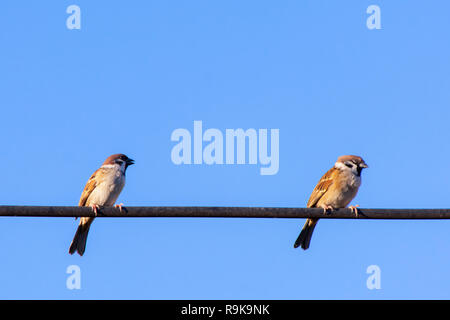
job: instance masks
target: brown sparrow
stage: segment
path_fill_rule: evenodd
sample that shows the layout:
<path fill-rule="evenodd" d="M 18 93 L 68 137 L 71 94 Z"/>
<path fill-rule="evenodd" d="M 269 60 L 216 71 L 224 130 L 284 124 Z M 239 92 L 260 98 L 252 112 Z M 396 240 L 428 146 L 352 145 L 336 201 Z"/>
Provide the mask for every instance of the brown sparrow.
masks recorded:
<path fill-rule="evenodd" d="M 125 177 L 126 169 L 135 162 L 123 154 L 115 154 L 108 157 L 100 168 L 94 172 L 88 181 L 83 191 L 78 206 L 90 206 L 96 214 L 100 206 L 113 206 L 122 190 L 125 184 Z M 82 217 L 75 235 L 69 249 L 69 253 L 73 254 L 76 250 L 81 257 L 84 253 L 89 229 L 94 219 L 93 217 Z M 122 209 L 122 204 L 114 206 Z"/>
<path fill-rule="evenodd" d="M 308 208 L 320 207 L 324 209 L 325 214 L 330 210 L 337 208 L 345 208 L 353 199 L 357 193 L 361 183 L 361 170 L 368 167 L 361 157 L 352 155 L 345 155 L 339 157 L 333 168 L 324 174 L 316 186 L 311 195 L 307 204 Z M 315 227 L 319 219 L 314 219 L 308 218 L 301 232 L 294 245 L 294 249 L 300 246 L 305 250 L 309 248 L 311 238 Z M 348 207 L 357 214 L 357 205 Z"/>

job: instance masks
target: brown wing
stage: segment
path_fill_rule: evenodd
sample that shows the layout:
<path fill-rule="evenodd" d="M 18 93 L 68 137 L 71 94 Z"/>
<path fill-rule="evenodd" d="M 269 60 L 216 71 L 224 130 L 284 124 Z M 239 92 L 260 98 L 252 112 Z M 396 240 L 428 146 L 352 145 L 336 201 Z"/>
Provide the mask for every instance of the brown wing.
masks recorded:
<path fill-rule="evenodd" d="M 100 181 L 99 176 L 103 175 L 102 174 L 103 169 L 101 168 L 100 168 L 94 172 L 86 184 L 85 188 L 84 189 L 80 198 L 78 206 L 86 206 L 86 204 L 87 200 L 92 192 L 98 184 Z"/>
<path fill-rule="evenodd" d="M 334 179 L 333 175 L 334 175 L 337 169 L 333 167 L 324 174 L 316 186 L 311 195 L 308 201 L 307 206 L 308 207 L 314 207 L 316 206 L 318 202 L 330 187 L 333 183 Z"/>

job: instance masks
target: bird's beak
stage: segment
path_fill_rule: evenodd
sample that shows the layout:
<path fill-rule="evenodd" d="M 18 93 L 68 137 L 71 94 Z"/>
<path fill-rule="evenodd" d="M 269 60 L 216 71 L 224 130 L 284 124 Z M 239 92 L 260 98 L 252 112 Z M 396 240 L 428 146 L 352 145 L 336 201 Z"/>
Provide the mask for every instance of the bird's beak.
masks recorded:
<path fill-rule="evenodd" d="M 367 164 L 363 162 L 363 163 L 360 164 L 360 167 L 364 168 L 368 168 L 368 165 Z"/>
<path fill-rule="evenodd" d="M 134 164 L 134 160 L 129 158 L 128 158 L 126 162 L 128 166 L 129 166 Z"/>

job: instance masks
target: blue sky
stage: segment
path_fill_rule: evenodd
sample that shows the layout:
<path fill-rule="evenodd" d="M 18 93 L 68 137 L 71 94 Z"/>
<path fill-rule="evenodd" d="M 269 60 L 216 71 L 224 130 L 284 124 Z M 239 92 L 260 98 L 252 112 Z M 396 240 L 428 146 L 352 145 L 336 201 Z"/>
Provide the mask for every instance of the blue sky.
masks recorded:
<path fill-rule="evenodd" d="M 341 154 L 360 154 L 371 167 L 364 172 L 362 186 L 353 203 L 370 208 L 448 208 L 450 189 L 449 132 L 450 72 L 449 3 L 445 1 L 244 1 L 133 1 L 129 3 L 81 0 L 53 2 L 3 1 L 0 7 L 0 91 L 2 160 L 1 205 L 76 205 L 86 181 L 110 153 L 123 153 L 137 161 L 127 172 L 127 184 L 118 201 L 130 206 L 261 206 L 304 207 L 316 183 Z M 320 220 L 308 251 L 292 248 L 304 219 L 170 219 L 98 218 L 92 226 L 84 257 L 70 256 L 67 252 L 78 222 L 71 218 L 0 218 L 0 298 L 53 299 L 333 299 L 450 298 L 450 221 L 390 221 Z M 193 131 L 194 120 L 202 120 L 204 128 L 280 129 L 279 172 L 275 175 L 259 175 L 259 165 L 175 165 L 171 160 L 171 133 L 179 127 Z M 73 3 L 81 7 L 81 30 L 66 29 L 66 8 Z M 380 5 L 382 30 L 368 30 L 366 8 L 372 4 Z M 81 270 L 81 290 L 66 289 L 66 268 L 77 264 Z M 377 264 L 381 270 L 381 290 L 368 290 L 366 268 Z"/>

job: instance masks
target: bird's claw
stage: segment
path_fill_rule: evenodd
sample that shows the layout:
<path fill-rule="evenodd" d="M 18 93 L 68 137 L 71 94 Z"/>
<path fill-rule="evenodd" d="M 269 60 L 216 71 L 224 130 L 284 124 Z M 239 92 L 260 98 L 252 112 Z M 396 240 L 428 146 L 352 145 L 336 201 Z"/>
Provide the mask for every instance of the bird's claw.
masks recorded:
<path fill-rule="evenodd" d="M 121 213 L 123 212 L 123 208 L 124 204 L 122 203 L 118 204 L 117 203 L 114 207 L 119 209 Z"/>
<path fill-rule="evenodd" d="M 334 208 L 331 206 L 326 205 L 324 206 L 323 207 L 323 211 L 324 209 L 323 213 L 324 215 L 328 215 L 331 211 L 334 211 Z"/>
<path fill-rule="evenodd" d="M 358 218 L 359 213 L 358 210 L 359 205 L 355 205 L 353 206 L 349 206 L 349 210 L 350 209 L 352 213 L 354 213 L 357 218 Z"/>
<path fill-rule="evenodd" d="M 92 209 L 95 215 L 95 216 L 99 216 L 98 215 L 99 206 L 94 204 L 95 205 L 90 205 L 90 206 Z"/>

